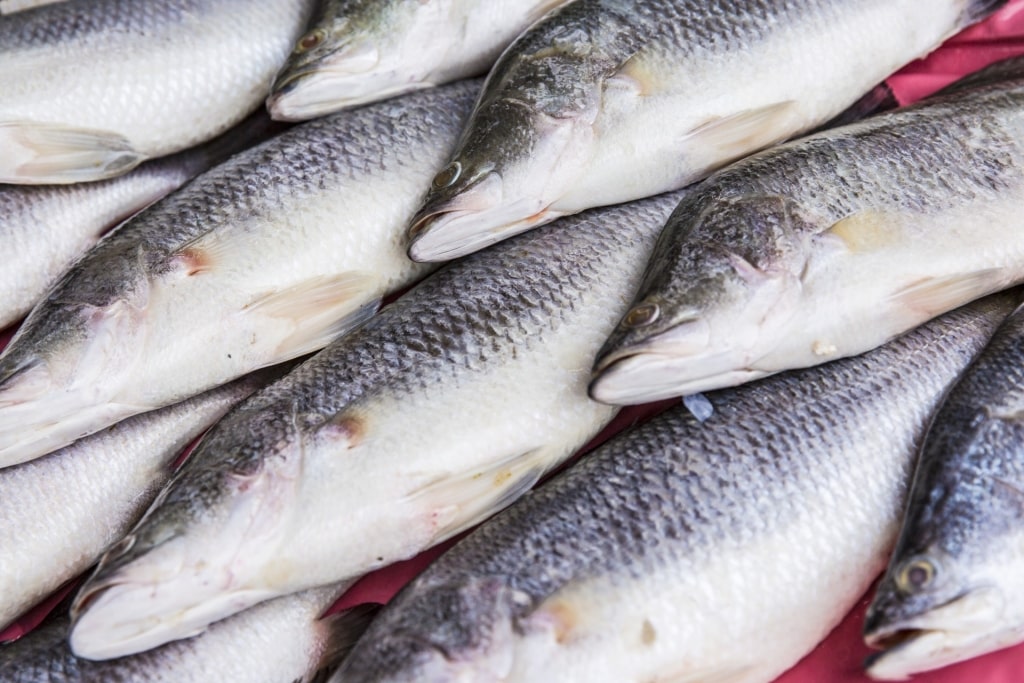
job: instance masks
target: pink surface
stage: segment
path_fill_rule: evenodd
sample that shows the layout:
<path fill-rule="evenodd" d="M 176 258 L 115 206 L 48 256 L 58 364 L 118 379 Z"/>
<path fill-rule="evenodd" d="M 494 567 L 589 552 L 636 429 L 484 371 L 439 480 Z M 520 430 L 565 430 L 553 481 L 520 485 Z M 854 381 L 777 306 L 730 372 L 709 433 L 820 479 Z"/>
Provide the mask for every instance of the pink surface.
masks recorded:
<path fill-rule="evenodd" d="M 888 80 L 900 104 L 909 104 L 947 85 L 961 76 L 1001 59 L 1024 53 L 1024 0 L 1011 0 L 1005 8 L 985 22 L 953 38 L 926 59 L 912 63 Z M 861 664 L 870 651 L 861 643 L 860 632 L 867 601 L 865 596 L 823 643 L 795 667 L 778 679 L 778 683 L 864 683 L 871 680 L 862 673 Z M 921 683 L 1017 683 L 1022 677 L 1019 672 L 1024 669 L 1024 644 L 942 670 L 914 677 Z M 367 602 L 384 603 L 452 543 L 448 542 L 415 558 L 387 567 L 364 578 L 345 594 L 330 611 L 335 611 Z M 0 641 L 17 638 L 35 626 L 60 600 L 70 587 L 65 587 L 16 624 L 0 634 Z M 664 407 L 666 403 L 627 410 L 583 451 L 588 450 L 618 431 Z M 10 333 L 0 333 L 0 349 L 6 343 Z"/>

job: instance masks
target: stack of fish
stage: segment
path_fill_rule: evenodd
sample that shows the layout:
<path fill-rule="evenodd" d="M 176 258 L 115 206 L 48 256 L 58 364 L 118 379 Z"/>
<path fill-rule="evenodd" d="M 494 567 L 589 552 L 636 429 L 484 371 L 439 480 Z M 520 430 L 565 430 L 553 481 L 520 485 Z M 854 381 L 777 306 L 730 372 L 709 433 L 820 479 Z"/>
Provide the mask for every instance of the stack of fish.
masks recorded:
<path fill-rule="evenodd" d="M 912 107 L 876 114 L 892 105 L 881 81 L 1007 0 L 436 0 L 133 0 L 8 0 L 0 7 L 0 206 L 21 264 L 0 282 L 0 325 L 27 315 L 0 359 L 0 627 L 98 561 L 92 574 L 45 626 L 0 651 L 1 681 L 345 681 L 770 681 L 816 647 L 892 559 L 867 620 L 871 676 L 896 679 L 1024 640 L 1024 547 L 1014 523 L 1024 510 L 1024 431 L 1020 430 L 1024 320 L 1011 287 L 1024 281 L 1024 59 L 1001 62 Z M 460 534 L 487 518 L 376 616 L 364 607 L 319 617 L 359 577 Z M 621 435 L 532 493 L 531 489 L 611 422 L 620 406 L 682 396 L 684 402 Z M 175 472 L 181 449 L 216 422 Z M 380 311 L 381 300 L 423 280 Z"/>

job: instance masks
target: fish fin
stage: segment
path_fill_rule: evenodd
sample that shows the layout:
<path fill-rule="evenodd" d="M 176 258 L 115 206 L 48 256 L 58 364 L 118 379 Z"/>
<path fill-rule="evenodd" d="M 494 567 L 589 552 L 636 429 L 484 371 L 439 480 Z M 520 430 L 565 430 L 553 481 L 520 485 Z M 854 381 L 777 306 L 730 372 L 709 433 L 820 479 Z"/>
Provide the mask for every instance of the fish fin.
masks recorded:
<path fill-rule="evenodd" d="M 735 159 L 784 140 L 798 130 L 797 120 L 798 106 L 795 101 L 788 100 L 741 112 L 712 120 L 690 131 L 685 138 L 688 143 L 697 142 L 702 145 L 718 150 L 719 156 L 724 159 Z"/>
<path fill-rule="evenodd" d="M 322 618 L 317 625 L 325 631 L 325 648 L 321 654 L 316 675 L 310 683 L 326 682 L 335 668 L 345 659 L 383 606 L 378 604 L 363 604 Z"/>
<path fill-rule="evenodd" d="M 876 211 L 864 210 L 850 215 L 833 224 L 824 234 L 830 235 L 839 239 L 851 253 L 873 251 L 887 248 L 902 239 L 902 234 L 896 227 L 902 222 L 898 215 Z"/>
<path fill-rule="evenodd" d="M 311 279 L 291 287 L 262 296 L 247 307 L 245 312 L 293 321 L 294 331 L 277 347 L 281 360 L 291 358 L 321 349 L 338 337 L 350 331 L 372 317 L 380 305 L 380 299 L 367 297 L 374 287 L 372 276 L 364 273 L 354 272 L 333 276 L 324 276 Z"/>
<path fill-rule="evenodd" d="M 546 449 L 539 448 L 526 451 L 486 465 L 481 469 L 467 474 L 453 475 L 443 475 L 410 494 L 409 498 L 421 509 L 426 509 L 431 516 L 434 526 L 433 543 L 440 542 L 465 530 L 492 516 L 518 499 L 534 486 L 547 469 L 549 459 Z"/>
<path fill-rule="evenodd" d="M 991 292 L 1000 290 L 1008 284 L 1002 269 L 994 268 L 946 276 L 923 278 L 899 290 L 892 295 L 892 299 L 904 307 L 933 317 L 946 311 L 951 310 Z"/>
<path fill-rule="evenodd" d="M 25 10 L 65 1 L 67 0 L 0 0 L 0 15 L 8 15 Z"/>
<path fill-rule="evenodd" d="M 2 122 L 0 126 L 0 148 L 4 149 L 4 154 L 0 160 L 0 182 L 19 184 L 65 184 L 99 180 L 122 175 L 140 163 L 144 157 L 133 149 L 131 143 L 123 136 L 110 132 L 76 128 L 59 124 L 20 122 Z"/>
<path fill-rule="evenodd" d="M 633 94 L 640 97 L 655 95 L 664 88 L 660 87 L 660 82 L 643 57 L 643 53 L 634 53 L 630 58 L 623 62 L 616 72 L 606 79 L 607 85 L 626 89 Z"/>

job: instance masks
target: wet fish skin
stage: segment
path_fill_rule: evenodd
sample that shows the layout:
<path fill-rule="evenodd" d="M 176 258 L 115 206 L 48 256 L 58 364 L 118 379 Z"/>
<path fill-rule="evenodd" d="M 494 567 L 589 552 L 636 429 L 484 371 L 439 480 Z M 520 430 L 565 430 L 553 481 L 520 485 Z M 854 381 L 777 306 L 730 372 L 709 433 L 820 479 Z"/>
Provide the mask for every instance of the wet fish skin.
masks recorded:
<path fill-rule="evenodd" d="M 998 330 L 989 345 L 953 388 L 935 417 L 921 452 L 899 541 L 867 614 L 865 641 L 884 650 L 869 661 L 868 674 L 881 680 L 901 680 L 912 674 L 938 668 L 1024 641 L 1024 586 L 1020 579 L 1024 565 L 1024 536 L 1019 525 L 1024 508 L 1024 428 L 1020 419 L 1024 396 L 1024 310 L 1018 309 Z"/>
<path fill-rule="evenodd" d="M 843 617 L 883 566 L 895 536 L 915 452 L 941 394 L 980 349 L 1014 302 L 1002 295 L 949 314 L 869 354 L 708 395 L 715 413 L 702 423 L 680 404 L 609 442 L 472 533 L 432 565 L 385 607 L 331 681 L 354 683 L 569 680 L 604 681 L 702 680 L 750 683 L 770 681 L 812 649 Z"/>
<path fill-rule="evenodd" d="M 918 2 L 867 0 L 857 2 L 753 0 L 575 0 L 551 12 L 510 46 L 496 65 L 448 169 L 440 173 L 410 229 L 410 257 L 423 262 L 455 258 L 558 217 L 596 205 L 621 202 L 687 185 L 733 160 L 810 129 L 834 117 L 902 65 L 930 51 L 945 38 L 1004 3 L 945 0 L 925 7 Z"/>
<path fill-rule="evenodd" d="M 7 15 L 0 24 L 0 183 L 59 184 L 105 179 L 125 173 L 145 159 L 170 154 L 199 144 L 229 129 L 259 107 L 269 91 L 269 85 L 304 26 L 313 7 L 313 0 L 276 0 L 254 3 L 243 0 L 90 0 L 48 4 Z"/>
<path fill-rule="evenodd" d="M 327 0 L 318 6 L 307 32 L 299 41 L 276 79 L 266 105 L 275 119 L 292 121 L 312 118 L 346 108 L 484 73 L 494 62 L 501 51 L 524 29 L 563 0 L 439 0 L 425 3 L 406 0 Z"/>
<path fill-rule="evenodd" d="M 213 681 L 259 683 L 312 683 L 323 666 L 331 667 L 367 624 L 372 612 L 360 609 L 318 620 L 319 616 L 339 594 L 338 588 L 327 587 L 285 597 L 256 607 L 215 625 L 201 635 L 166 645 L 153 651 L 110 661 L 97 662 L 76 658 L 67 645 L 68 616 L 62 615 L 17 642 L 0 648 L 0 667 L 6 683 L 198 683 Z"/>
<path fill-rule="evenodd" d="M 136 416 L 74 443 L 46 457 L 0 472 L 0 630 L 67 581 L 89 568 L 104 551 L 121 539 L 131 529 L 171 476 L 173 459 L 195 438 L 241 400 L 284 372 L 274 367 L 158 411 Z"/>
<path fill-rule="evenodd" d="M 632 308 L 598 355 L 590 394 L 597 399 L 623 405 L 734 385 L 786 369 L 807 366 L 866 351 L 933 316 L 979 296 L 1008 287 L 1024 277 L 1024 245 L 1019 238 L 1017 208 L 1024 196 L 1024 78 L 953 91 L 925 102 L 765 151 L 717 173 L 680 204 L 667 223 Z"/>
<path fill-rule="evenodd" d="M 343 580 L 415 554 L 463 530 L 510 503 L 604 426 L 616 411 L 586 398 L 587 360 L 620 313 L 638 279 L 657 231 L 679 196 L 671 195 L 586 214 L 472 257 L 436 274 L 372 319 L 233 411 L 210 432 L 133 535 L 133 544 L 123 552 L 108 554 L 77 598 L 71 645 L 79 656 L 104 658 L 142 650 L 181 636 L 258 601 L 311 586 Z M 345 520 L 345 524 L 309 524 L 310 519 Z"/>
<path fill-rule="evenodd" d="M 256 115 L 206 145 L 145 163 L 128 174 L 110 180 L 70 185 L 36 186 L 0 185 L 0 237 L 17 258 L 8 260 L 0 274 L 0 328 L 10 325 L 25 315 L 77 258 L 94 245 L 102 233 L 185 184 L 190 179 L 244 149 L 279 131 L 264 115 Z"/>
<path fill-rule="evenodd" d="M 479 84 L 463 82 L 302 124 L 200 176 L 180 192 L 151 207 L 102 241 L 70 271 L 33 311 L 0 358 L 0 467 L 32 459 L 128 416 L 175 402 L 261 367 L 317 350 L 374 311 L 381 295 L 407 285 L 430 269 L 406 259 L 402 242 L 404 227 L 418 200 L 417 191 L 442 164 L 471 108 Z"/>

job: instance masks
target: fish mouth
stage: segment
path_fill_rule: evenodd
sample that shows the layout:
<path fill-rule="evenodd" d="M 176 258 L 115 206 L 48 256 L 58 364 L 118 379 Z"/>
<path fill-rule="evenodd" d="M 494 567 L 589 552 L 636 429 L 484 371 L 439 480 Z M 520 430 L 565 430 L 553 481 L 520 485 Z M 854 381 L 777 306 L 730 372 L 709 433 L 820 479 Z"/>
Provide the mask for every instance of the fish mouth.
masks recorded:
<path fill-rule="evenodd" d="M 593 400 L 612 405 L 634 405 L 703 392 L 743 383 L 771 373 L 744 367 L 747 360 L 741 352 L 728 347 L 718 347 L 712 343 L 710 327 L 703 320 L 684 323 L 645 341 L 614 350 L 600 357 L 596 363 L 588 391 Z"/>
<path fill-rule="evenodd" d="M 308 65 L 283 71 L 274 82 L 265 104 L 272 118 L 279 121 L 302 121 L 392 96 L 428 85 L 397 81 L 394 75 L 381 70 L 379 51 L 373 46 L 362 45 L 345 47 Z"/>
<path fill-rule="evenodd" d="M 869 676 L 877 680 L 903 680 L 914 674 L 939 668 L 996 650 L 1024 640 L 1024 624 L 1014 624 L 1002 621 L 1001 597 L 997 590 L 981 589 L 964 594 L 915 617 L 884 625 L 882 615 L 872 615 L 866 624 L 864 640 L 869 647 L 883 649 L 867 658 L 865 667 Z"/>
<path fill-rule="evenodd" d="M 76 600 L 72 611 L 73 623 L 69 637 L 70 647 L 76 656 L 91 660 L 105 660 L 144 652 L 167 643 L 202 633 L 210 624 L 270 598 L 277 597 L 275 593 L 265 590 L 235 590 L 216 593 L 209 591 L 209 584 L 197 581 L 190 587 L 178 581 L 162 582 L 123 582 L 113 579 L 108 582 L 86 587 Z"/>
<path fill-rule="evenodd" d="M 559 217 L 561 213 L 552 210 L 533 199 L 510 202 L 503 201 L 501 176 L 492 172 L 469 188 L 450 199 L 428 204 L 413 217 L 409 231 L 410 243 L 408 249 L 408 257 L 417 262 L 437 262 L 460 258 Z"/>

